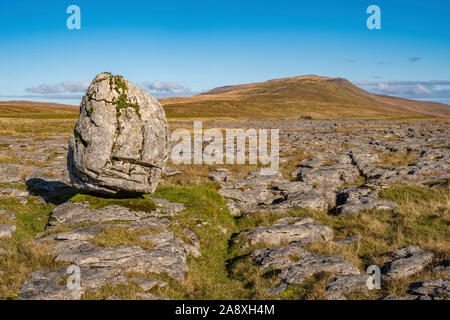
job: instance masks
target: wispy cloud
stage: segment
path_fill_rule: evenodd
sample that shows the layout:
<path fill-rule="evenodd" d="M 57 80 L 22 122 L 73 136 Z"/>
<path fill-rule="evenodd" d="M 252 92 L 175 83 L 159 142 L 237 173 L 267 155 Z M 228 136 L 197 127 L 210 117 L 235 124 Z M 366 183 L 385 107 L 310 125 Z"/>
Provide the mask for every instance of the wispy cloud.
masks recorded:
<path fill-rule="evenodd" d="M 165 82 L 157 80 L 152 82 L 148 85 L 148 89 L 152 91 L 169 92 L 173 92 L 186 90 L 186 88 L 182 85 L 178 83 L 174 82 Z"/>
<path fill-rule="evenodd" d="M 80 81 L 76 82 L 72 81 L 64 81 L 59 84 L 59 85 L 64 88 L 65 91 L 74 93 L 75 92 L 83 92 L 87 90 L 90 84 L 90 82 L 88 81 Z"/>
<path fill-rule="evenodd" d="M 90 81 L 71 81 L 67 80 L 54 84 L 41 84 L 35 87 L 26 88 L 25 91 L 31 93 L 30 95 L 23 95 L 7 96 L 10 97 L 24 99 L 31 99 L 40 98 L 49 99 L 68 100 L 81 99 L 82 95 L 90 85 Z M 156 80 L 151 82 L 149 81 L 141 83 L 138 85 L 156 98 L 177 97 L 184 97 L 196 94 L 201 92 L 194 92 L 189 88 L 177 82 L 167 82 Z"/>
<path fill-rule="evenodd" d="M 42 94 L 51 94 L 60 93 L 61 91 L 61 89 L 56 85 L 40 84 L 42 85 L 40 85 L 36 87 L 27 88 L 24 90 L 31 93 Z"/>
<path fill-rule="evenodd" d="M 151 94 L 158 98 L 175 97 L 181 97 L 190 96 L 197 93 L 177 82 L 166 82 L 157 80 L 150 82 L 146 82 L 140 83 L 140 86 Z"/>
<path fill-rule="evenodd" d="M 424 60 L 423 59 L 422 57 L 411 57 L 407 60 L 410 61 L 412 63 L 416 62 L 420 60 Z"/>
<path fill-rule="evenodd" d="M 52 84 L 41 84 L 36 87 L 26 88 L 25 91 L 36 94 L 42 94 L 46 95 L 55 94 L 63 92 L 77 93 L 86 91 L 90 83 L 89 81 L 64 81 L 59 83 L 51 85 Z"/>
<path fill-rule="evenodd" d="M 397 96 L 414 99 L 425 99 L 448 100 L 450 97 L 450 81 L 446 80 L 432 80 L 428 81 L 365 81 L 357 82 L 356 84 L 367 91 L 378 94 L 384 94 Z"/>
<path fill-rule="evenodd" d="M 34 99 L 38 98 L 62 100 L 81 100 L 82 96 L 82 94 L 67 94 L 61 93 L 63 94 L 49 94 L 41 95 L 43 94 L 17 95 L 0 95 L 0 98 L 11 98 L 30 99 Z"/>

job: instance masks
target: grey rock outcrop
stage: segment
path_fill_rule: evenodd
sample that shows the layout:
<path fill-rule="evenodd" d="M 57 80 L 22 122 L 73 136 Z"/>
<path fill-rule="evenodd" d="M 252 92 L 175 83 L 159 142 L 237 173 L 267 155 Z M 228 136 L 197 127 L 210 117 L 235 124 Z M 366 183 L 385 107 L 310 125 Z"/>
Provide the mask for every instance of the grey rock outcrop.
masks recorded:
<path fill-rule="evenodd" d="M 113 76 L 107 73 L 101 73 L 93 80 L 82 100 L 80 107 L 80 114 L 73 134 L 69 139 L 69 145 L 67 163 L 71 181 L 76 186 L 84 190 L 107 194 L 128 193 L 152 193 L 156 188 L 168 157 L 169 141 L 170 133 L 163 108 L 155 98 L 120 76 Z"/>
<path fill-rule="evenodd" d="M 120 270 L 109 268 L 97 268 L 93 269 L 85 267 L 80 267 L 81 285 L 79 288 L 68 288 L 66 279 L 68 275 L 66 267 L 52 270 L 41 270 L 33 272 L 30 276 L 31 279 L 26 282 L 21 288 L 18 300 L 79 300 L 81 296 L 86 290 L 98 288 L 106 284 L 111 284 L 126 283 L 127 279 L 120 274 Z"/>
<path fill-rule="evenodd" d="M 16 229 L 16 226 L 13 224 L 0 224 L 0 239 L 4 238 L 8 238 L 12 237 Z"/>
<path fill-rule="evenodd" d="M 8 210 L 0 210 L 0 217 L 4 217 L 8 219 L 14 220 L 15 219 L 15 215 L 12 211 Z"/>
<path fill-rule="evenodd" d="M 279 277 L 289 284 L 301 284 L 308 278 L 319 272 L 326 272 L 342 274 L 346 275 L 351 274 L 360 274 L 358 268 L 349 261 L 345 260 L 339 255 L 325 255 L 312 253 L 299 260 L 293 265 L 282 270 Z"/>
<path fill-rule="evenodd" d="M 329 272 L 344 275 L 350 275 L 361 276 L 358 268 L 349 261 L 343 259 L 340 255 L 311 253 L 303 248 L 301 242 L 294 242 L 289 245 L 258 250 L 255 251 L 250 255 L 262 271 L 276 270 L 280 270 L 279 276 L 281 280 L 280 284 L 273 288 L 267 289 L 270 294 L 278 294 L 284 291 L 289 284 L 300 284 L 317 273 L 322 272 Z M 340 284 L 335 288 L 330 290 L 340 294 L 343 291 L 348 290 Z"/>
<path fill-rule="evenodd" d="M 364 293 L 364 294 L 368 294 L 366 283 L 369 276 L 369 274 L 363 274 L 352 274 L 340 275 L 333 278 L 330 283 L 327 283 L 326 294 L 329 299 L 342 300 L 346 300 L 345 294 L 350 293 L 356 291 L 360 291 Z"/>
<path fill-rule="evenodd" d="M 302 219 L 293 217 L 286 217 L 276 221 L 274 225 L 266 227 L 259 227 L 252 231 L 244 233 L 244 237 L 248 239 L 250 243 L 254 245 L 256 244 L 263 243 L 271 245 L 279 245 L 296 241 L 300 241 L 304 244 L 314 242 L 327 241 L 333 239 L 333 230 L 316 222 L 311 218 Z"/>
<path fill-rule="evenodd" d="M 408 293 L 417 297 L 422 300 L 438 300 L 446 298 L 450 295 L 450 279 L 439 279 L 437 280 L 430 280 L 418 282 L 411 284 L 409 290 L 408 288 Z"/>
<path fill-rule="evenodd" d="M 341 215 L 345 215 L 356 214 L 362 211 L 375 209 L 382 210 L 394 209 L 398 205 L 394 202 L 388 200 L 378 199 L 378 192 L 374 190 L 369 189 L 359 188 L 355 186 L 351 186 L 338 190 L 336 194 L 336 214 Z"/>
<path fill-rule="evenodd" d="M 431 263 L 434 255 L 430 250 L 424 250 L 416 246 L 410 246 L 402 248 L 393 251 L 390 255 L 395 260 L 389 262 L 382 266 L 382 272 L 384 277 L 393 279 L 405 277 L 410 276 L 414 274 L 423 270 L 427 265 Z"/>
<path fill-rule="evenodd" d="M 412 283 L 408 289 L 407 294 L 403 296 L 387 296 L 382 298 L 382 300 L 448 300 L 450 293 L 450 279 L 438 279 L 436 280 L 429 280 Z"/>
<path fill-rule="evenodd" d="M 432 269 L 433 273 L 441 273 L 445 275 L 446 277 L 450 277 L 450 260 L 446 260 L 440 265 Z"/>
<path fill-rule="evenodd" d="M 213 171 L 209 173 L 208 177 L 211 181 L 222 182 L 228 182 L 233 180 L 232 176 L 229 173 L 227 169 L 223 168 L 218 168 Z"/>

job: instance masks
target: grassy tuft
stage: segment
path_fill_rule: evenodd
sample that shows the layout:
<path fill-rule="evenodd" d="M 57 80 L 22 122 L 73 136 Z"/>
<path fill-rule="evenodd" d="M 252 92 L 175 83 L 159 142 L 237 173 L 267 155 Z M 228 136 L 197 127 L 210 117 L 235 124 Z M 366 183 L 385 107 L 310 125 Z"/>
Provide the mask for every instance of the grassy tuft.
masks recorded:
<path fill-rule="evenodd" d="M 47 223 L 49 214 L 53 210 L 54 205 L 48 204 L 44 204 L 35 197 L 28 197 L 26 204 L 22 204 L 17 200 L 13 198 L 0 198 L 1 208 L 13 211 L 16 217 L 15 222 L 16 226 L 16 230 L 12 238 L 8 239 L 0 239 L 0 246 L 9 252 L 0 256 L 0 270 L 4 272 L 0 277 L 0 298 L 15 298 L 21 286 L 28 279 L 31 272 L 43 269 L 54 268 L 61 266 L 61 264 L 54 263 L 52 258 L 48 253 L 48 248 L 45 246 L 38 246 L 34 245 L 33 240 L 36 235 L 44 230 Z"/>
<path fill-rule="evenodd" d="M 118 198 L 96 195 L 82 194 L 80 193 L 71 198 L 70 201 L 75 202 L 88 202 L 92 208 L 96 209 L 103 208 L 107 206 L 115 205 L 119 205 L 127 208 L 134 211 L 138 211 L 151 212 L 156 209 L 156 204 L 151 200 L 143 196 L 136 197 L 132 198 Z"/>
<path fill-rule="evenodd" d="M 117 226 L 115 227 L 107 227 L 103 229 L 101 233 L 92 239 L 91 242 L 95 245 L 99 247 L 127 246 L 139 246 L 144 249 L 148 249 L 153 248 L 155 244 L 149 241 L 143 241 L 139 239 L 140 237 L 148 234 L 155 233 L 162 230 L 151 230 L 143 229 L 131 230 L 125 226 Z"/>

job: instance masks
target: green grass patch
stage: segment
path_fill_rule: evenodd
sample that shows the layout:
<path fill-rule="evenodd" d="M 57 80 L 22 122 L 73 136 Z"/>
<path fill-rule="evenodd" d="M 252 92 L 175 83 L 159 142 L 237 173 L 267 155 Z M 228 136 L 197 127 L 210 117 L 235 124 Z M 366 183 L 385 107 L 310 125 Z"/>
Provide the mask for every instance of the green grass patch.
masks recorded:
<path fill-rule="evenodd" d="M 281 293 L 280 297 L 285 300 L 326 300 L 327 298 L 325 293 L 327 284 L 332 278 L 334 276 L 330 273 L 320 272 L 311 277 L 301 284 L 295 284 L 288 286 L 287 290 Z"/>
<path fill-rule="evenodd" d="M 133 211 L 138 211 L 151 212 L 156 209 L 156 204 L 151 200 L 143 196 L 136 197 L 132 198 L 117 198 L 97 195 L 97 196 L 86 194 L 82 194 L 80 193 L 71 198 L 69 201 L 76 202 L 88 202 L 93 209 L 98 209 L 113 205 L 117 205 L 125 207 Z"/>
<path fill-rule="evenodd" d="M 154 247 L 155 245 L 153 242 L 140 240 L 140 237 L 149 234 L 156 233 L 163 230 L 155 230 L 141 229 L 131 230 L 125 226 L 117 226 L 113 227 L 107 227 L 103 228 L 101 233 L 89 241 L 98 247 L 129 246 L 139 246 L 145 249 L 149 249 Z"/>
<path fill-rule="evenodd" d="M 55 206 L 38 201 L 36 197 L 27 197 L 28 202 L 22 205 L 17 199 L 1 197 L 0 202 L 1 208 L 14 212 L 16 219 L 13 221 L 16 226 L 16 230 L 11 239 L 0 239 L 0 246 L 9 252 L 0 256 L 0 268 L 4 273 L 0 278 L 0 298 L 13 298 L 17 296 L 19 288 L 28 278 L 31 272 L 42 269 L 55 268 L 61 265 L 52 261 L 52 257 L 48 255 L 45 246 L 38 247 L 33 244 L 34 237 L 39 233 L 44 231 L 50 213 Z"/>
<path fill-rule="evenodd" d="M 189 271 L 186 280 L 183 284 L 169 279 L 170 285 L 162 289 L 159 293 L 172 299 L 235 299 L 245 297 L 245 289 L 240 281 L 229 278 L 225 261 L 229 258 L 228 247 L 228 241 L 231 234 L 237 231 L 234 221 L 226 206 L 225 201 L 217 192 L 218 184 L 210 183 L 200 185 L 192 184 L 184 186 L 159 186 L 152 197 L 165 198 L 172 202 L 180 202 L 185 204 L 186 208 L 175 217 L 181 228 L 186 228 L 195 232 L 200 240 L 202 257 L 200 258 L 188 257 Z M 227 235 L 222 234 L 221 227 L 227 228 Z"/>

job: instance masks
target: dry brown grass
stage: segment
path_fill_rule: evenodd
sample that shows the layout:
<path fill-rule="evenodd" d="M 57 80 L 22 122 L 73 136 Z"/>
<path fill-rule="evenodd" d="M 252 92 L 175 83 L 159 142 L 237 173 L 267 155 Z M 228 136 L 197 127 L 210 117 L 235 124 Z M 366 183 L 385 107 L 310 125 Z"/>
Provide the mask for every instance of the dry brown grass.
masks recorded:
<path fill-rule="evenodd" d="M 34 140 L 45 140 L 50 135 L 70 135 L 75 127 L 76 119 L 38 119 L 40 120 L 32 119 L 0 119 L 0 135 L 19 138 L 24 138 L 24 140 L 32 136 Z"/>
<path fill-rule="evenodd" d="M 15 119 L 19 118 L 38 119 L 54 119 L 77 118 L 79 111 L 79 107 L 73 106 L 64 105 L 48 103 L 36 102 L 22 102 L 19 101 L 15 102 L 0 102 L 0 118 L 4 118 Z"/>
<path fill-rule="evenodd" d="M 0 257 L 0 269 L 4 272 L 4 276 L 0 275 L 0 297 L 7 298 L 13 298 L 17 296 L 20 286 L 28 279 L 31 272 L 44 269 L 52 269 L 64 266 L 64 264 L 54 262 L 52 257 L 49 253 L 49 249 L 45 245 L 35 246 L 31 241 L 19 242 L 18 244 L 12 248 L 8 248 L 10 252 Z"/>
<path fill-rule="evenodd" d="M 168 166 L 175 169 L 182 171 L 184 173 L 170 177 L 165 177 L 163 183 L 171 185 L 180 185 L 192 183 L 200 183 L 211 182 L 208 178 L 208 174 L 212 171 L 218 168 L 223 168 L 228 169 L 231 175 L 235 178 L 242 178 L 246 176 L 250 171 L 258 169 L 260 167 L 258 165 L 254 165 L 244 164 L 240 165 L 234 164 L 235 165 L 223 164 L 213 164 L 209 165 L 205 164 L 182 164 L 176 165 L 168 161 Z"/>
<path fill-rule="evenodd" d="M 144 241 L 139 238 L 145 235 L 161 232 L 161 230 L 153 229 L 143 229 L 131 230 L 125 226 L 115 226 L 113 227 L 107 227 L 103 228 L 101 233 L 94 237 L 90 242 L 99 247 L 129 246 L 139 246 L 145 249 L 150 249 L 154 247 L 155 243 L 148 241 Z"/>
<path fill-rule="evenodd" d="M 294 150 L 289 152 L 285 152 L 281 154 L 281 157 L 286 157 L 286 161 L 280 161 L 280 170 L 284 178 L 290 180 L 295 179 L 291 176 L 291 172 L 295 170 L 303 160 L 309 159 L 313 157 L 313 155 L 307 151 L 302 149 L 296 149 Z"/>
<path fill-rule="evenodd" d="M 379 162 L 383 167 L 388 168 L 392 168 L 402 166 L 408 166 L 408 165 L 413 163 L 417 160 L 418 156 L 417 154 L 411 151 L 395 151 L 397 152 L 393 152 L 379 153 L 380 162 Z"/>

